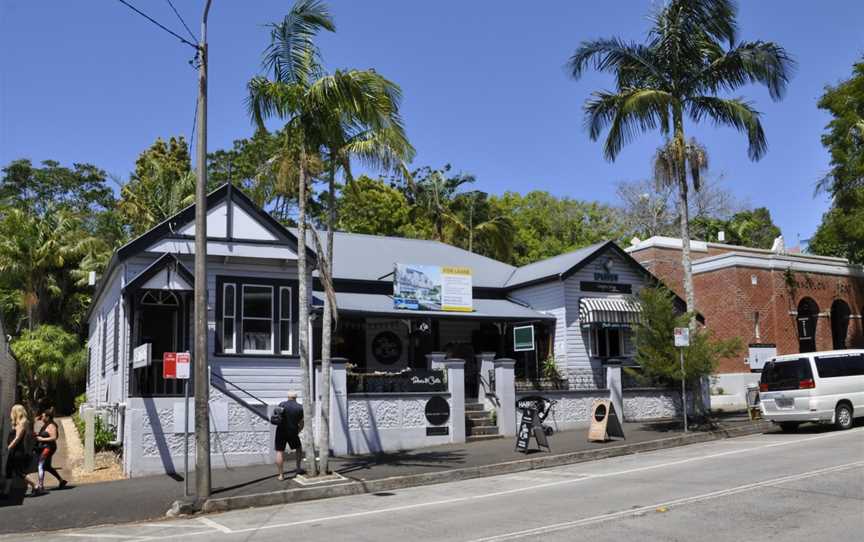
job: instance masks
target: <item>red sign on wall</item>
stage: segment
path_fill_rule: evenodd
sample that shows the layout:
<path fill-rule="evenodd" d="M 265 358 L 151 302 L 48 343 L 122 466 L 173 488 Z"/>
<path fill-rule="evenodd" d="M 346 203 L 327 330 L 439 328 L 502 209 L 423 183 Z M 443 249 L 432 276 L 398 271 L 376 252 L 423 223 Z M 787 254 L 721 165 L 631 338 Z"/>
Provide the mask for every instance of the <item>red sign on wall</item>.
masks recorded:
<path fill-rule="evenodd" d="M 176 379 L 177 377 L 176 373 L 177 357 L 177 352 L 164 352 L 163 355 L 163 379 Z"/>
<path fill-rule="evenodd" d="M 190 379 L 190 374 L 191 357 L 189 352 L 165 352 L 163 355 L 163 379 Z"/>

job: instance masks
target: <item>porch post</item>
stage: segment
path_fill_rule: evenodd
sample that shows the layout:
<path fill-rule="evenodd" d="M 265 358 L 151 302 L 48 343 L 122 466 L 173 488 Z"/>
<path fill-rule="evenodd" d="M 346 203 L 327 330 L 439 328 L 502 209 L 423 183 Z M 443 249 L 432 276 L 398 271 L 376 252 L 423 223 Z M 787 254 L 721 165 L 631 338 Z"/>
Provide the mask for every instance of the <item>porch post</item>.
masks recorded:
<path fill-rule="evenodd" d="M 464 371 L 465 361 L 461 359 L 451 358 L 439 363 L 446 371 L 451 410 L 450 423 L 450 442 L 457 443 L 464 443 L 466 440 L 465 427 L 465 406 Z"/>
<path fill-rule="evenodd" d="M 609 397 L 614 407 L 619 420 L 624 420 L 623 401 L 623 394 L 621 370 L 621 363 L 606 364 L 606 386 L 609 391 Z"/>
<path fill-rule="evenodd" d="M 501 358 L 493 361 L 495 380 L 496 416 L 500 436 L 516 436 L 516 409 L 515 386 L 515 360 L 508 358 Z"/>
<path fill-rule="evenodd" d="M 348 415 L 347 392 L 347 369 L 346 365 L 348 361 L 346 358 L 331 358 L 331 415 L 329 423 L 330 435 L 330 445 L 333 455 L 343 455 L 348 453 Z"/>

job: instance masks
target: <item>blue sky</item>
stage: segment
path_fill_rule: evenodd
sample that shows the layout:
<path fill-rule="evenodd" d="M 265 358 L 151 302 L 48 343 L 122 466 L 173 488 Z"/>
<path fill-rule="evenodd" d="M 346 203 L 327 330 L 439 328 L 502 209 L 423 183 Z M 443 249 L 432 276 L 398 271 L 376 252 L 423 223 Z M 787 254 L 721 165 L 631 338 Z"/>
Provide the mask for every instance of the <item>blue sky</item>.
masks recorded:
<path fill-rule="evenodd" d="M 614 164 L 603 160 L 601 142 L 590 141 L 583 127 L 582 104 L 592 90 L 611 87 L 611 78 L 591 72 L 576 83 L 565 74 L 564 62 L 583 39 L 612 36 L 642 40 L 652 2 L 632 0 L 550 2 L 472 1 L 329 1 L 339 31 L 320 40 L 328 68 L 372 67 L 403 86 L 404 116 L 411 139 L 418 151 L 415 166 L 452 164 L 456 170 L 477 175 L 477 187 L 491 192 L 547 190 L 557 195 L 615 203 L 615 182 L 648 177 L 653 152 L 661 140 L 658 134 L 647 134 L 625 148 Z M 122 180 L 128 177 L 137 155 L 159 136 L 189 135 L 192 127 L 197 74 L 187 63 L 192 51 L 113 0 L 62 1 L 0 0 L 0 164 L 21 157 L 94 163 Z M 829 117 L 815 107 L 824 87 L 850 75 L 852 63 L 864 53 L 864 2 L 845 1 L 746 0 L 740 3 L 740 38 L 778 41 L 800 64 L 784 101 L 773 103 L 763 88 L 747 86 L 740 92 L 762 110 L 769 143 L 769 154 L 756 164 L 747 160 L 745 139 L 732 129 L 687 126 L 709 149 L 713 175 L 723 175 L 725 185 L 753 206 L 768 206 L 791 246 L 798 235 L 805 239 L 815 230 L 827 205 L 825 197 L 813 198 L 814 183 L 828 170 L 828 156 L 818 140 Z M 290 1 L 214 1 L 210 30 L 210 150 L 230 146 L 232 140 L 252 134 L 243 105 L 246 81 L 259 71 L 260 54 L 268 40 L 264 24 L 281 18 L 290 7 Z M 167 3 L 161 0 L 130 0 L 173 29 L 182 29 Z M 204 0 L 173 0 L 196 34 Z"/>

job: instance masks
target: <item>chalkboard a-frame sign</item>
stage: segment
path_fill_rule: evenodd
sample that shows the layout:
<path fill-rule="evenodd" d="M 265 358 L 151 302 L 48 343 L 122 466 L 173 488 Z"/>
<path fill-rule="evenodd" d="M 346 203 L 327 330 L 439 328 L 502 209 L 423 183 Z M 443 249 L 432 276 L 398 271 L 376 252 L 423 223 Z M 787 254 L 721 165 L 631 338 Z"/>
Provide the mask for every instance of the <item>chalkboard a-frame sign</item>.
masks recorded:
<path fill-rule="evenodd" d="M 522 416 L 518 430 L 515 451 L 524 453 L 528 452 L 531 437 L 533 436 L 539 448 L 541 449 L 545 448 L 545 451 L 551 451 L 545 434 L 542 426 L 539 422 L 537 410 L 530 408 L 522 410 Z"/>

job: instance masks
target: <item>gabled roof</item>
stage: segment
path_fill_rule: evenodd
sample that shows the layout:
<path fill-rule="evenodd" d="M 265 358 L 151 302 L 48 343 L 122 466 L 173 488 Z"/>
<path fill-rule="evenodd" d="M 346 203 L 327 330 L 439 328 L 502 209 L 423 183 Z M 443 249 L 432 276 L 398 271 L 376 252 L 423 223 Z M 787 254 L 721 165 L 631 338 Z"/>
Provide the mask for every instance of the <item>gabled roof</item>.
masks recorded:
<path fill-rule="evenodd" d="M 333 273 L 336 280 L 348 280 L 377 281 L 390 280 L 396 263 L 415 264 L 419 265 L 460 266 L 471 268 L 473 286 L 481 288 L 501 288 L 516 268 L 508 264 L 450 245 L 437 241 L 338 232 L 334 232 L 334 260 Z M 326 232 L 318 231 L 321 243 L 325 243 Z M 308 237 L 310 248 L 315 246 L 310 233 Z"/>
<path fill-rule="evenodd" d="M 579 269 L 592 260 L 607 247 L 617 247 L 612 240 L 591 245 L 569 252 L 517 268 L 505 283 L 506 287 L 510 289 L 517 287 L 540 283 L 553 278 L 563 279 Z"/>
<path fill-rule="evenodd" d="M 161 272 L 165 272 L 163 275 L 165 284 L 159 288 L 170 289 L 188 289 L 188 286 L 194 286 L 194 275 L 172 254 L 166 253 L 141 272 L 124 287 L 124 291 L 130 291 L 145 287 L 150 287 L 146 285 L 159 277 Z M 182 285 L 182 287 L 172 287 L 172 285 Z M 176 278 L 171 276 L 176 273 Z M 176 281 L 177 277 L 181 281 Z"/>

